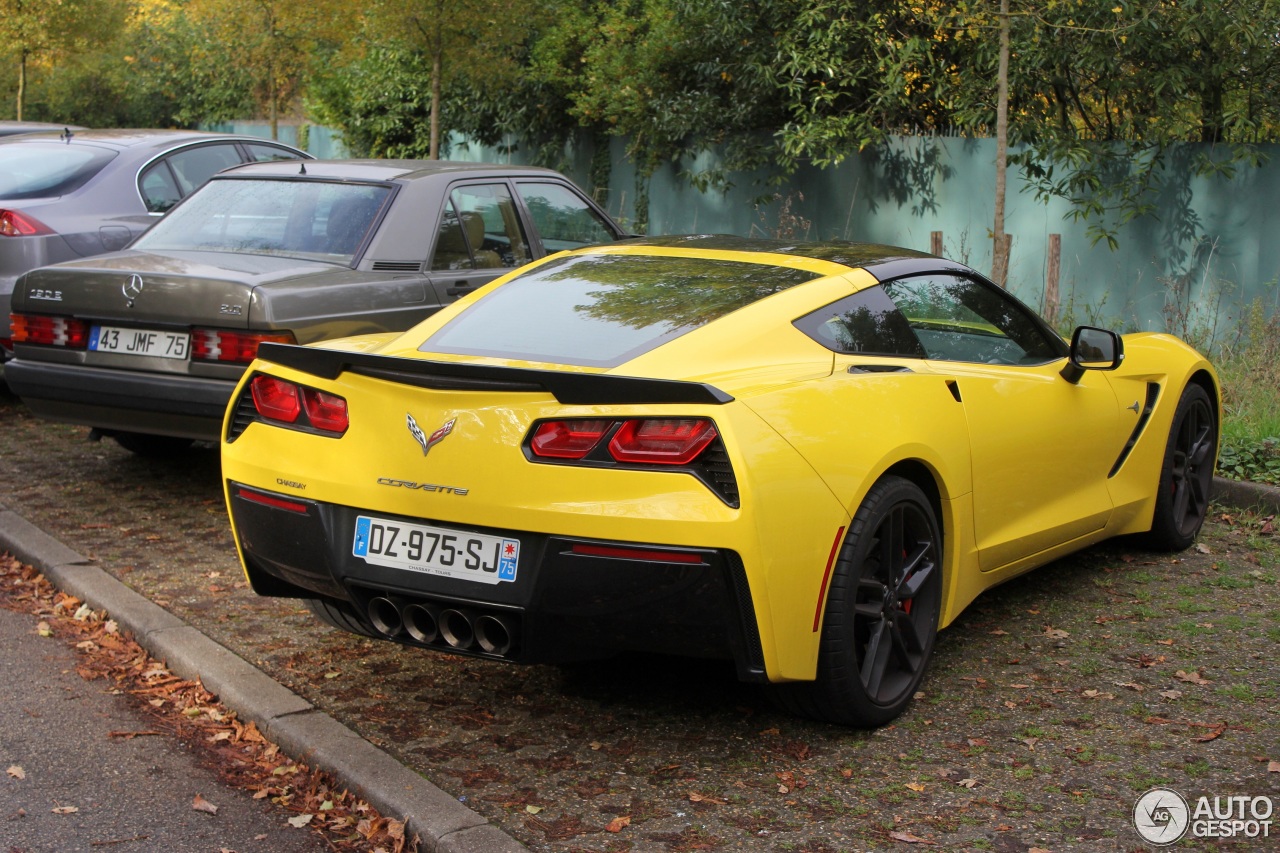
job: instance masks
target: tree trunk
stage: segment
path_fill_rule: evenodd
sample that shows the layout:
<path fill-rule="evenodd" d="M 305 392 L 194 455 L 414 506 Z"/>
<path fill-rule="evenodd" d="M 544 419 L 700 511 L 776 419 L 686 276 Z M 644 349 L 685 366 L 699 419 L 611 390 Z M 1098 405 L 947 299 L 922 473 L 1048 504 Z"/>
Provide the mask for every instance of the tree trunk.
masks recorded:
<path fill-rule="evenodd" d="M 19 122 L 23 120 L 23 113 L 25 93 L 26 73 L 26 64 L 27 50 L 20 50 L 17 91 L 16 100 L 16 118 Z"/>
<path fill-rule="evenodd" d="M 443 40 L 442 23 L 444 13 L 443 0 L 436 0 L 436 15 L 433 24 L 430 122 L 429 159 L 439 160 L 440 138 L 441 84 L 442 68 Z"/>
<path fill-rule="evenodd" d="M 1008 70 L 1010 47 L 1010 31 L 1009 0 L 1001 0 L 999 25 L 1000 39 L 998 74 L 996 137 L 995 212 L 993 227 L 993 251 L 992 280 L 1002 287 L 1007 287 L 1010 241 L 1004 230 L 1007 158 L 1008 114 Z"/>

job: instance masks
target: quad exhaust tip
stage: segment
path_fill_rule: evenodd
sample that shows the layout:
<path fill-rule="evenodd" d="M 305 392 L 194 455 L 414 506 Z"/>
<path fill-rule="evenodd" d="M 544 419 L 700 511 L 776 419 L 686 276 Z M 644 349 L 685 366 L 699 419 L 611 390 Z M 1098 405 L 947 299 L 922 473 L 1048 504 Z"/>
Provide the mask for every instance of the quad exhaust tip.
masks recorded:
<path fill-rule="evenodd" d="M 428 602 L 408 601 L 397 597 L 377 596 L 370 600 L 367 609 L 369 621 L 376 631 L 389 638 L 406 638 L 418 644 L 461 651 L 479 651 L 489 655 L 506 656 L 514 649 L 517 633 L 517 622 L 505 614 L 480 612 L 464 607 L 442 607 Z"/>

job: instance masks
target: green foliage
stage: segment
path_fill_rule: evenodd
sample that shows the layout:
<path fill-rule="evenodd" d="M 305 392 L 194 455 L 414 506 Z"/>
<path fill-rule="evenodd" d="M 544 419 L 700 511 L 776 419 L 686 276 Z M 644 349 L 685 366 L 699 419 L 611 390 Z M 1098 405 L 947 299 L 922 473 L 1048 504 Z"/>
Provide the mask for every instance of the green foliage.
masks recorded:
<path fill-rule="evenodd" d="M 424 158 L 428 155 L 430 102 L 429 81 L 429 59 L 418 50 L 377 47 L 336 73 L 320 78 L 313 83 L 307 103 L 310 112 L 317 122 L 338 128 L 352 157 Z"/>

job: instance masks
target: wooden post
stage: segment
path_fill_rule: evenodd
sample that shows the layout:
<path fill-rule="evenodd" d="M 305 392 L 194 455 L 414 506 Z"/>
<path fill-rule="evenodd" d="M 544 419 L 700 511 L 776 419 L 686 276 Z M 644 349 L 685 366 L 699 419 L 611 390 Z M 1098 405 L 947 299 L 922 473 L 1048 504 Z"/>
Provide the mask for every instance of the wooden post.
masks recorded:
<path fill-rule="evenodd" d="M 936 256 L 941 257 L 943 253 L 943 231 L 932 231 L 930 239 L 930 253 Z"/>
<path fill-rule="evenodd" d="M 1045 318 L 1051 325 L 1056 325 L 1060 303 L 1060 294 L 1059 290 L 1060 274 L 1061 239 L 1060 234 L 1049 234 L 1046 278 L 1043 309 Z"/>

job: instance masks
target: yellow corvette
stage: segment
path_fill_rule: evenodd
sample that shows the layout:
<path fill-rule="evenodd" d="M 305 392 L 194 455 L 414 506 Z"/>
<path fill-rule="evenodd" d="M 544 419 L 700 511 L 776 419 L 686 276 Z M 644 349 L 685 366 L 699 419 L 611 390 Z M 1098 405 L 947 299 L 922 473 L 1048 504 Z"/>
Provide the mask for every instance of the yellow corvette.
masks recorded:
<path fill-rule="evenodd" d="M 741 679 L 768 683 L 785 708 L 806 716 L 859 726 L 882 725 L 905 709 L 923 677 L 937 634 L 986 588 L 1110 536 L 1143 533 L 1153 548 L 1185 549 L 1201 529 L 1217 452 L 1221 394 L 1212 365 L 1175 337 L 1080 328 L 1068 343 L 1025 306 L 963 265 L 908 250 L 852 243 L 800 244 L 695 236 L 649 239 L 556 255 L 505 276 L 401 334 L 348 339 L 310 347 L 265 344 L 235 392 L 224 423 L 222 453 L 228 506 L 247 579 L 260 595 L 308 598 L 315 614 L 339 628 L 410 645 L 518 662 L 563 662 L 635 650 L 732 659 Z"/>

